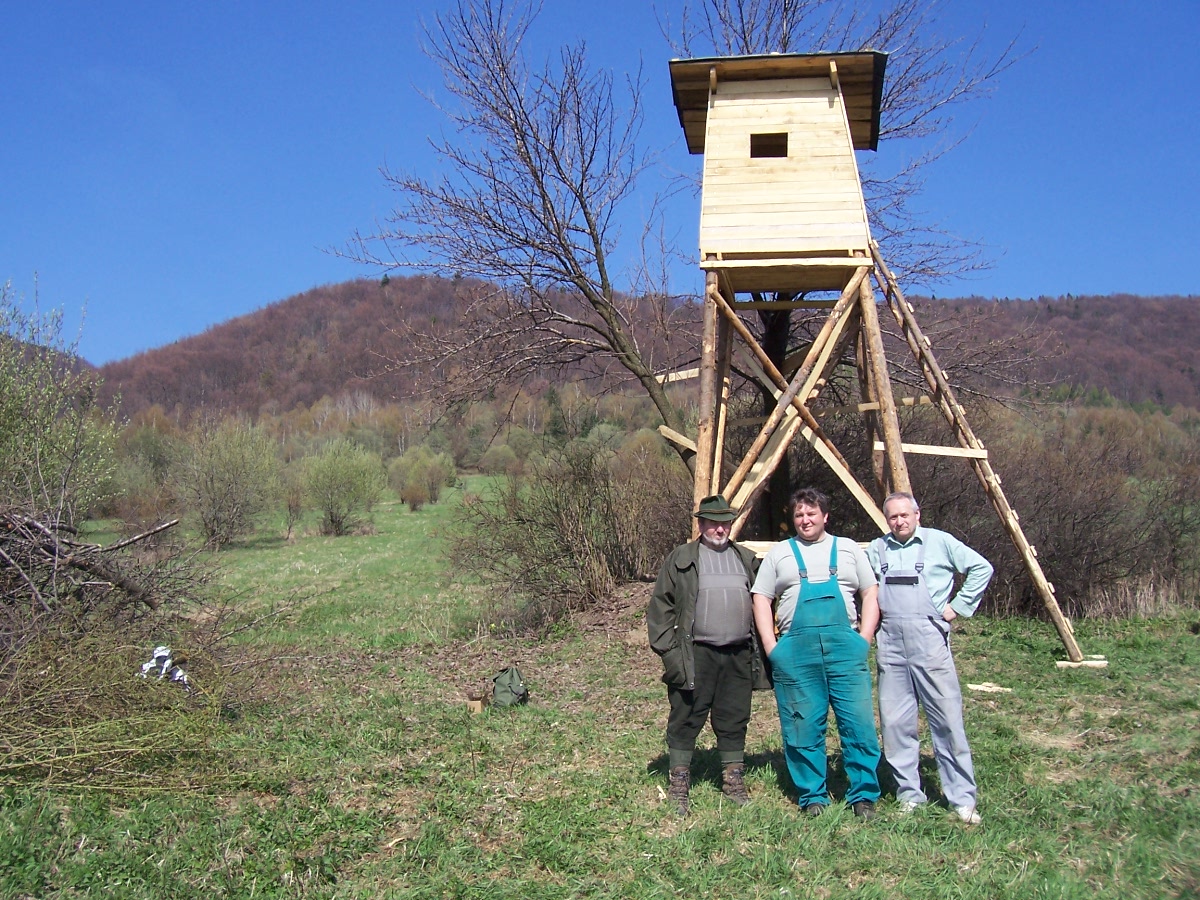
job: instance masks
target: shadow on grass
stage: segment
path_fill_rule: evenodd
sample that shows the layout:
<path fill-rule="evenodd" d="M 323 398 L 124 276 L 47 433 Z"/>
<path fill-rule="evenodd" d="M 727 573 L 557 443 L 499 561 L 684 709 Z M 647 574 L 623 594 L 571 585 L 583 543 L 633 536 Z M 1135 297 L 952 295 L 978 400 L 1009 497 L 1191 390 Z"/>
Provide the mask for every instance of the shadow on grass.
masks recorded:
<path fill-rule="evenodd" d="M 747 754 L 745 758 L 747 773 L 752 774 L 766 770 L 774 773 L 780 793 L 793 803 L 798 802 L 798 793 L 794 787 L 782 750 L 772 750 L 767 752 Z M 722 786 L 722 767 L 717 749 L 696 750 L 691 767 L 693 785 L 709 782 L 719 790 Z M 834 752 L 827 755 L 828 772 L 827 778 L 829 792 L 834 802 L 843 801 L 850 787 L 841 752 Z M 923 788 L 930 803 L 945 806 L 946 800 L 940 790 L 935 759 L 922 755 L 919 765 Z M 897 784 L 886 761 L 882 757 L 876 771 L 883 797 L 896 797 Z M 647 763 L 646 772 L 666 780 L 669 769 L 669 756 L 664 752 Z"/>
<path fill-rule="evenodd" d="M 254 550 L 271 549 L 286 546 L 290 543 L 285 535 L 277 533 L 262 533 L 248 536 L 231 543 L 225 549 Z"/>

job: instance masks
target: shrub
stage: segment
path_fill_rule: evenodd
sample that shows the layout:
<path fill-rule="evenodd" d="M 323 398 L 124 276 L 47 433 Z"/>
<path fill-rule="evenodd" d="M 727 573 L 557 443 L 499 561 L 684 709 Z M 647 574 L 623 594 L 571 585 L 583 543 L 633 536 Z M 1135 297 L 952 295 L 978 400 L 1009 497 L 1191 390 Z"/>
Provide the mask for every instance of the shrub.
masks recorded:
<path fill-rule="evenodd" d="M 512 426 L 508 432 L 506 443 L 520 460 L 525 461 L 540 443 L 540 439 L 530 431 L 520 426 Z"/>
<path fill-rule="evenodd" d="M 61 342 L 61 313 L 25 315 L 6 286 L 0 287 L 0 507 L 15 507 L 40 520 L 70 527 L 82 519 L 111 490 L 110 476 L 114 468 L 114 429 L 96 403 L 99 379 L 76 364 L 73 347 Z"/>
<path fill-rule="evenodd" d="M 404 485 L 400 495 L 402 500 L 412 512 L 416 512 L 429 502 L 428 489 L 426 483 L 419 479 L 413 479 Z"/>
<path fill-rule="evenodd" d="M 492 475 L 511 474 L 516 472 L 519 462 L 516 454 L 507 444 L 498 444 L 489 448 L 479 461 L 479 468 L 483 473 Z"/>
<path fill-rule="evenodd" d="M 406 487 L 411 482 L 419 481 L 424 485 L 426 502 L 439 502 L 441 487 L 454 484 L 457 477 L 457 471 L 452 456 L 445 452 L 435 452 L 426 445 L 417 445 L 410 448 L 401 456 L 393 460 L 388 469 L 388 479 L 391 486 L 403 499 Z"/>
<path fill-rule="evenodd" d="M 282 478 L 282 488 L 285 510 L 286 539 L 291 540 L 296 525 L 300 523 L 305 511 L 305 488 L 302 467 L 296 464 L 292 464 L 285 469 Z"/>
<path fill-rule="evenodd" d="M 219 547 L 253 531 L 256 517 L 275 504 L 279 491 L 279 468 L 274 441 L 259 428 L 245 423 L 230 420 L 215 426 L 203 425 L 193 430 L 188 438 L 178 474 L 178 488 L 187 505 L 189 514 L 197 520 L 205 540 L 210 546 Z"/>
<path fill-rule="evenodd" d="M 511 476 L 494 495 L 465 497 L 453 554 L 459 566 L 494 587 L 512 606 L 499 612 L 523 627 L 537 627 L 610 594 L 617 583 L 648 577 L 674 545 L 687 539 L 690 528 L 691 482 L 683 465 L 664 460 L 622 459 L 584 442 L 572 442 L 558 455 L 551 457 L 524 476 Z"/>
<path fill-rule="evenodd" d="M 306 495 L 313 506 L 322 512 L 322 533 L 338 536 L 345 535 L 363 523 L 363 515 L 377 502 L 386 482 L 380 456 L 361 449 L 345 438 L 332 441 L 317 457 L 308 460 L 305 482 Z"/>

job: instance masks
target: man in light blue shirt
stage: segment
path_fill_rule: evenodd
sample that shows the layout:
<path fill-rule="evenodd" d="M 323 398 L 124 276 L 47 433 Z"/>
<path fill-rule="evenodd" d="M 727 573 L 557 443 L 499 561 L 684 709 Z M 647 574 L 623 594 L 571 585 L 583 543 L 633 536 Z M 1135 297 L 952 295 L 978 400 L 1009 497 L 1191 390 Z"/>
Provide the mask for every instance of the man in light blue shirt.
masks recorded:
<path fill-rule="evenodd" d="M 985 558 L 946 532 L 920 526 L 920 508 L 912 494 L 900 492 L 888 496 L 882 508 L 891 533 L 871 542 L 866 554 L 879 581 L 880 622 L 876 657 L 884 754 L 898 782 L 897 798 L 902 809 L 909 812 L 927 801 L 919 779 L 918 704 L 924 708 L 930 729 L 943 792 L 958 817 L 967 824 L 980 824 L 973 764 L 963 722 L 961 689 L 949 645 L 951 622 L 960 615 L 973 616 L 994 569 Z M 956 574 L 963 578 L 960 588 L 954 592 Z"/>

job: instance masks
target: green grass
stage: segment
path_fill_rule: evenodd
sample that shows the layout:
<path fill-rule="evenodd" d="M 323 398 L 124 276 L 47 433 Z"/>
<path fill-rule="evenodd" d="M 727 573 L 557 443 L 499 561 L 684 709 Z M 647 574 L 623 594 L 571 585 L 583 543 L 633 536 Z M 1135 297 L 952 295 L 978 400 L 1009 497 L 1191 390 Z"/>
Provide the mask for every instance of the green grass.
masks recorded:
<path fill-rule="evenodd" d="M 220 552 L 224 586 L 252 610 L 284 605 L 294 608 L 270 637 L 274 642 L 319 646 L 344 644 L 381 649 L 426 641 L 443 641 L 474 622 L 477 599 L 471 591 L 453 583 L 442 553 L 444 534 L 463 489 L 445 489 L 442 501 L 413 512 L 391 494 L 371 511 L 371 532 L 343 537 L 319 536 L 315 513 L 296 528 L 292 542 L 285 539 L 282 523 L 275 523 L 256 537 Z M 467 489 L 479 490 L 481 478 L 468 479 Z"/>
<path fill-rule="evenodd" d="M 334 539 L 305 534 L 291 544 L 269 537 L 220 554 L 227 582 L 255 609 L 292 596 L 303 597 L 298 614 L 260 637 L 271 659 L 259 675 L 271 698 L 226 724 L 212 749 L 229 772 L 219 783 L 191 793 L 102 794 L 42 791 L 35 785 L 12 785 L 0 791 L 0 897 L 574 898 L 587 897 L 1122 898 L 1195 897 L 1200 891 L 1200 643 L 1187 620 L 1076 623 L 1080 645 L 1111 660 L 1105 670 L 1058 670 L 1061 646 L 1047 623 L 975 618 L 955 636 L 962 681 L 999 683 L 1012 693 L 966 693 L 966 716 L 981 787 L 982 827 L 965 828 L 936 805 L 904 817 L 886 798 L 875 821 L 862 826 L 838 803 L 820 820 L 801 819 L 788 796 L 772 697 L 757 694 L 748 749 L 750 805 L 737 810 L 722 801 L 714 752 L 699 753 L 692 817 L 679 821 L 663 804 L 665 699 L 657 662 L 644 646 L 637 602 L 616 611 L 605 630 L 566 626 L 544 641 L 503 640 L 474 628 L 472 613 L 485 598 L 451 584 L 437 553 L 449 505 L 410 512 L 392 503 L 376 510 L 376 534 Z M 529 706 L 468 715 L 463 694 L 512 662 L 520 666 L 533 695 Z"/>

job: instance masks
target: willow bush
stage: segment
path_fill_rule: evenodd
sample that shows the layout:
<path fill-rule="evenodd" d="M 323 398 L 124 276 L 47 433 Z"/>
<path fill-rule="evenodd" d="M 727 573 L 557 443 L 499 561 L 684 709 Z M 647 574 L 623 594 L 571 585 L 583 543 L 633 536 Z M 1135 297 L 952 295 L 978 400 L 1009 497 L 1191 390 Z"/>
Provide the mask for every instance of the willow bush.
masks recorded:
<path fill-rule="evenodd" d="M 618 584 L 651 576 L 671 548 L 689 536 L 692 481 L 679 461 L 654 452 L 617 453 L 598 445 L 576 440 L 557 453 L 532 466 L 525 474 L 507 477 L 492 493 L 465 497 L 453 546 L 454 559 L 460 571 L 475 576 L 493 589 L 498 600 L 493 614 L 519 627 L 537 628 L 610 595 Z"/>

